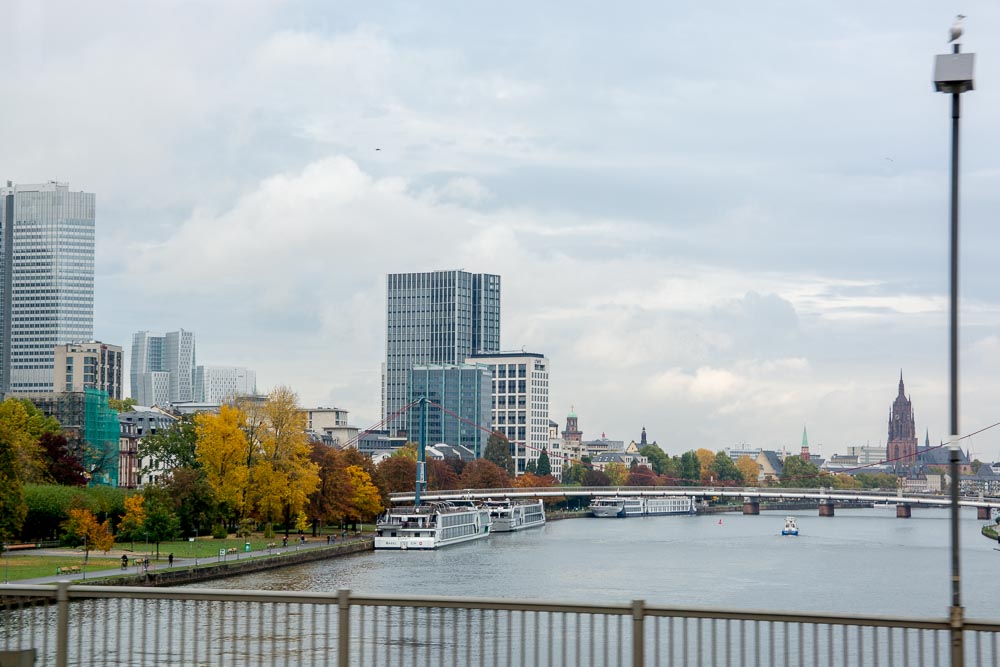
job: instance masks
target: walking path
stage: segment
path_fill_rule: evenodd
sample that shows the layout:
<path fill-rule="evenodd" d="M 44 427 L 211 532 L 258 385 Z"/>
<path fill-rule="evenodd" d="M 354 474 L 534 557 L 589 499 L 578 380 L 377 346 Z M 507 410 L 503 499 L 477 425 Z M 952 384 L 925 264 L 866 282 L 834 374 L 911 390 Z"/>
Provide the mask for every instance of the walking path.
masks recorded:
<path fill-rule="evenodd" d="M 352 536 L 345 539 L 334 540 L 329 544 L 321 540 L 308 541 L 304 544 L 295 543 L 270 549 L 265 549 L 248 552 L 241 551 L 223 556 L 175 558 L 172 567 L 168 566 L 165 559 L 158 561 L 149 560 L 148 572 L 169 570 L 186 569 L 193 567 L 204 567 L 224 562 L 237 562 L 251 558 L 260 558 L 301 551 L 323 549 L 337 545 L 363 540 L 364 536 Z M 37 578 L 12 581 L 11 584 L 49 584 L 61 581 L 82 582 L 124 575 L 143 575 L 143 566 L 134 564 L 141 561 L 144 556 L 132 553 L 129 558 L 129 568 L 86 570 L 79 572 L 55 575 Z M 54 556 L 66 556 L 66 550 L 40 549 L 32 552 L 37 555 Z M 115 555 L 130 554 L 126 552 L 115 550 L 108 552 L 108 556 Z"/>

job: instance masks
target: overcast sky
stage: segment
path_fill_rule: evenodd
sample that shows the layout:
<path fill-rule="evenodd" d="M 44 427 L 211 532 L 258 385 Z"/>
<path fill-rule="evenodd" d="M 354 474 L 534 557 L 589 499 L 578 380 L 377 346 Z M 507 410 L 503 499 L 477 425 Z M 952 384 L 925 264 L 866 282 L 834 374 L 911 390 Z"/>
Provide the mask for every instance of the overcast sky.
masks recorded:
<path fill-rule="evenodd" d="M 384 356 L 385 273 L 459 268 L 502 275 L 502 348 L 544 352 L 551 365 L 551 416 L 561 424 L 574 405 L 585 437 L 638 438 L 642 425 L 667 451 L 730 446 L 797 447 L 805 424 L 814 450 L 828 455 L 855 444 L 882 444 L 901 368 L 920 432 L 938 443 L 948 428 L 948 210 L 950 101 L 931 89 L 933 55 L 947 51 L 947 30 L 957 12 L 968 15 L 964 49 L 977 52 L 976 91 L 963 96 L 961 429 L 964 434 L 1000 421 L 1000 296 L 996 269 L 1000 236 L 1000 7 L 992 0 L 863 2 L 721 2 L 263 2 L 55 2 L 15 0 L 3 17 L 4 110 L 0 133 L 0 176 L 24 183 L 55 179 L 98 195 L 96 337 L 129 347 L 134 330 L 194 330 L 200 363 L 252 366 L 262 389 L 289 384 L 306 405 L 337 405 L 361 428 L 380 419 L 379 366 Z M 1000 427 L 972 438 L 972 453 L 989 460 L 1000 458 Z"/>

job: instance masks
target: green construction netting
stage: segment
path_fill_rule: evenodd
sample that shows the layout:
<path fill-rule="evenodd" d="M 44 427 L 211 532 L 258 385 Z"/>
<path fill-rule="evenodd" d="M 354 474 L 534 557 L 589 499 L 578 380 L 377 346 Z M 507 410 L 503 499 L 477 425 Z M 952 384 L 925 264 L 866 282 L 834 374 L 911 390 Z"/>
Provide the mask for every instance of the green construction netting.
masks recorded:
<path fill-rule="evenodd" d="M 90 484 L 118 486 L 119 460 L 119 442 L 120 428 L 117 413 L 109 407 L 107 392 L 95 389 L 87 388 L 85 394 L 84 438 L 86 445 L 86 469 L 94 471 Z"/>

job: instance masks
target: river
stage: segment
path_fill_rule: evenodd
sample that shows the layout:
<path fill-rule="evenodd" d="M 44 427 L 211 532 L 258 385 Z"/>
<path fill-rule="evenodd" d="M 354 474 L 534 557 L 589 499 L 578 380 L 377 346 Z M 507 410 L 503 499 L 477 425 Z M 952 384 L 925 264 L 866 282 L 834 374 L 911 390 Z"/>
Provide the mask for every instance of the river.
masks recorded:
<path fill-rule="evenodd" d="M 950 603 L 950 535 L 948 510 L 914 508 L 912 519 L 896 519 L 893 507 L 869 509 L 837 510 L 835 518 L 817 517 L 814 510 L 797 512 L 800 537 L 780 537 L 785 513 L 765 512 L 758 516 L 735 514 L 609 519 L 576 519 L 551 522 L 540 528 L 512 534 L 494 534 L 487 539 L 431 552 L 372 552 L 209 582 L 200 586 L 214 588 L 333 591 L 343 587 L 364 594 L 435 595 L 539 599 L 578 602 L 626 602 L 635 598 L 661 605 L 945 617 Z M 961 525 L 963 600 L 968 618 L 1000 619 L 1000 604 L 994 580 L 1000 559 L 997 544 L 983 537 L 973 511 L 963 509 Z"/>

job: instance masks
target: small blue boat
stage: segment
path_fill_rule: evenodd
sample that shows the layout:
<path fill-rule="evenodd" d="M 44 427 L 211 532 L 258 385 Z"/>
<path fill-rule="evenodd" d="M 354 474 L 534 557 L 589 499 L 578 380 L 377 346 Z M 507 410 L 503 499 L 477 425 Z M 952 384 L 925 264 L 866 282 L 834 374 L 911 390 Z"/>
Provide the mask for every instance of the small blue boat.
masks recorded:
<path fill-rule="evenodd" d="M 790 517 L 786 517 L 784 527 L 781 532 L 781 535 L 786 536 L 797 536 L 799 533 L 796 522 L 795 517 L 788 516 Z"/>

